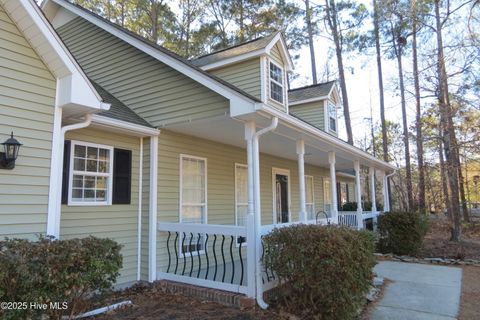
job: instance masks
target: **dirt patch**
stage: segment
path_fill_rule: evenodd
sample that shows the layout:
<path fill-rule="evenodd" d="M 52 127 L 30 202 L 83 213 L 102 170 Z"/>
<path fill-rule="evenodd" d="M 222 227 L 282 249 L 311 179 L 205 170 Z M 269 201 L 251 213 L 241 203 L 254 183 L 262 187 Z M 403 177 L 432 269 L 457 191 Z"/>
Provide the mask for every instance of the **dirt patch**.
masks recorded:
<path fill-rule="evenodd" d="M 480 294 L 480 267 L 476 266 L 463 266 L 462 285 L 462 289 L 459 320 L 463 320 L 478 319 L 480 312 L 480 305 L 478 301 Z"/>
<path fill-rule="evenodd" d="M 436 215 L 438 216 L 430 216 L 429 221 L 429 230 L 424 240 L 423 246 L 419 256 L 424 257 L 432 257 L 456 259 L 471 259 L 480 260 L 480 218 L 476 217 L 472 217 L 472 223 L 463 223 L 463 232 L 462 241 L 458 242 L 450 241 L 451 222 L 444 216 Z"/>
<path fill-rule="evenodd" d="M 109 313 L 92 318 L 90 319 L 121 319 L 119 320 L 132 319 L 152 320 L 155 319 L 163 320 L 190 319 L 219 319 L 247 320 L 262 319 L 289 319 L 288 315 L 283 314 L 274 310 L 261 310 L 257 308 L 240 309 L 229 307 L 216 303 L 201 300 L 201 299 L 189 297 L 179 294 L 172 294 L 166 293 L 157 285 L 148 285 L 146 286 L 136 286 L 121 292 L 117 292 L 112 295 L 95 302 L 94 308 L 103 306 L 126 300 L 132 300 L 132 305 L 124 307 Z"/>

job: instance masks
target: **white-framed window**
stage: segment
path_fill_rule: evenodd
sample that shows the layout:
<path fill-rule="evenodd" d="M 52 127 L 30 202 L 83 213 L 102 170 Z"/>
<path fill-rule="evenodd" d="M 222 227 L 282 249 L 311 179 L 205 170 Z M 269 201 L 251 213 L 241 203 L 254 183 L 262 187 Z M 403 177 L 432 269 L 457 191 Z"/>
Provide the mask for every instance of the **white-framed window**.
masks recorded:
<path fill-rule="evenodd" d="M 337 132 L 337 110 L 336 106 L 332 102 L 328 102 L 328 126 L 331 131 L 336 132 Z"/>
<path fill-rule="evenodd" d="M 305 178 L 306 207 L 307 219 L 309 220 L 313 220 L 317 217 L 315 217 L 314 195 L 314 180 L 313 176 L 306 175 Z"/>
<path fill-rule="evenodd" d="M 248 194 L 248 167 L 243 164 L 237 164 L 236 162 L 235 167 L 235 222 L 237 226 L 247 226 Z M 237 237 L 237 246 L 241 243 L 246 243 L 246 237 Z"/>
<path fill-rule="evenodd" d="M 344 182 L 340 182 L 340 195 L 339 204 L 343 206 L 345 203 L 349 202 L 349 195 L 348 184 Z"/>
<path fill-rule="evenodd" d="M 180 218 L 179 216 L 180 223 L 198 223 L 203 224 L 207 222 L 207 159 L 188 155 L 180 155 Z M 204 240 L 203 236 L 195 235 L 187 235 L 179 241 L 180 254 L 190 253 L 197 254 L 204 252 Z"/>
<path fill-rule="evenodd" d="M 69 185 L 68 194 L 68 205 L 111 205 L 112 201 L 113 177 L 113 147 L 109 146 L 72 140 L 71 144 Z"/>
<path fill-rule="evenodd" d="M 331 187 L 331 183 L 329 179 L 325 178 L 324 179 L 324 208 L 325 212 L 327 212 L 329 216 L 331 215 L 332 207 L 332 200 Z"/>
<path fill-rule="evenodd" d="M 284 104 L 284 72 L 282 67 L 272 61 L 269 61 L 269 71 L 270 93 L 270 98 L 275 101 L 281 104 Z"/>

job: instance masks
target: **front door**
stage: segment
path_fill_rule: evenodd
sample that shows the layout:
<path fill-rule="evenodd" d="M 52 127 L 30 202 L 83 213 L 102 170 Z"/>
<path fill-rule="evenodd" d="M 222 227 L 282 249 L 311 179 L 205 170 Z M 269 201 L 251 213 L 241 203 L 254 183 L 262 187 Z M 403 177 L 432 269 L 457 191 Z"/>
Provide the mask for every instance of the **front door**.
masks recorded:
<path fill-rule="evenodd" d="M 273 174 L 274 188 L 274 211 L 276 223 L 285 223 L 289 222 L 289 176 L 288 172 L 275 172 L 275 170 Z"/>

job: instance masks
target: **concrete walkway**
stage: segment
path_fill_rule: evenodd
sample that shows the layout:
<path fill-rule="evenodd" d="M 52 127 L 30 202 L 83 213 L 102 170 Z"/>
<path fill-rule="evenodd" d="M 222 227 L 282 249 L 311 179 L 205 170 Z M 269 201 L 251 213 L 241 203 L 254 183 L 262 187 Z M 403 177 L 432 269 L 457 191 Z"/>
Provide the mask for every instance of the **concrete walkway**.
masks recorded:
<path fill-rule="evenodd" d="M 374 269 L 378 276 L 391 280 L 393 282 L 388 284 L 382 298 L 378 302 L 371 314 L 371 320 L 402 320 L 406 319 L 413 320 L 450 320 L 454 319 L 458 316 L 461 290 L 462 269 L 453 267 L 439 266 L 387 261 L 382 261 Z"/>

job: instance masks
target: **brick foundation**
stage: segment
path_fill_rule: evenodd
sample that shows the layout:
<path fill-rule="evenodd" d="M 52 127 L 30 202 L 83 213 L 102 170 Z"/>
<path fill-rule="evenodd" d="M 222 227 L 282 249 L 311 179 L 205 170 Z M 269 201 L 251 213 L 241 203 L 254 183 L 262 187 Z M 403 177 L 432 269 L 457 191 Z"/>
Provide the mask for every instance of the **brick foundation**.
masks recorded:
<path fill-rule="evenodd" d="M 225 291 L 203 287 L 171 281 L 165 280 L 161 280 L 157 283 L 162 289 L 162 291 L 169 293 L 181 294 L 186 296 L 200 298 L 200 299 L 219 303 L 226 306 L 239 308 L 241 309 L 254 307 L 256 303 L 254 299 L 249 298 L 242 294 Z"/>

